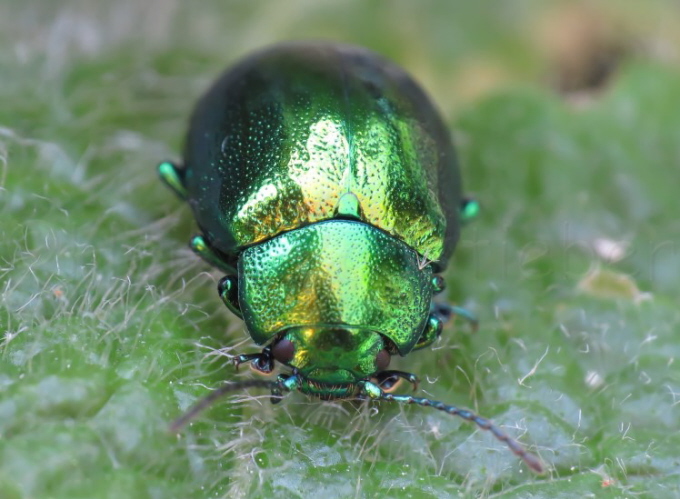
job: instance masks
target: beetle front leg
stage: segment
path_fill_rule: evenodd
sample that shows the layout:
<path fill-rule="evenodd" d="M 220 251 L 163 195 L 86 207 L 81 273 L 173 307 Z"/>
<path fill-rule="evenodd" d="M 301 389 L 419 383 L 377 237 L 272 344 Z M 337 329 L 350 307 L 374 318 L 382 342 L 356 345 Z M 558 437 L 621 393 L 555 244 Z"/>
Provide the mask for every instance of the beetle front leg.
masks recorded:
<path fill-rule="evenodd" d="M 412 384 L 414 392 L 417 390 L 419 383 L 418 377 L 414 374 L 402 371 L 389 370 L 380 372 L 375 375 L 375 379 L 382 390 L 388 392 L 394 388 L 400 379 L 404 379 Z"/>
<path fill-rule="evenodd" d="M 253 369 L 258 372 L 264 374 L 270 374 L 274 368 L 274 359 L 272 355 L 270 347 L 265 347 L 260 353 L 246 354 L 236 356 L 233 361 L 237 370 L 242 363 L 250 362 Z"/>
<path fill-rule="evenodd" d="M 435 313 L 430 313 L 426 326 L 413 350 L 416 350 L 424 348 L 435 342 L 439 337 L 443 329 L 443 321 L 440 316 Z"/>
<path fill-rule="evenodd" d="M 465 308 L 444 303 L 437 303 L 433 302 L 431 308 L 431 313 L 437 315 L 444 323 L 449 321 L 455 315 L 460 317 L 466 320 L 474 331 L 476 331 L 478 327 L 478 320 L 476 316 Z"/>
<path fill-rule="evenodd" d="M 277 383 L 272 387 L 270 400 L 272 404 L 277 404 L 283 399 L 283 392 L 290 392 L 294 390 L 298 390 L 300 387 L 300 378 L 296 375 L 281 374 L 278 377 Z"/>
<path fill-rule="evenodd" d="M 432 320 L 432 315 L 437 316 L 444 323 L 448 322 L 454 314 L 466 319 L 470 323 L 473 330 L 476 330 L 478 326 L 478 320 L 473 314 L 464 308 L 447 304 L 432 301 L 430 308 L 430 320 Z M 441 275 L 434 275 L 432 278 L 432 288 L 435 295 L 443 292 L 446 286 L 446 282 Z"/>
<path fill-rule="evenodd" d="M 446 304 L 432 302 L 431 309 L 427 324 L 420 338 L 412 350 L 425 348 L 435 342 L 440 336 L 442 332 L 444 323 L 449 321 L 453 315 L 461 316 L 469 322 L 473 330 L 476 331 L 478 326 L 478 319 L 471 313 L 463 308 Z"/>
<path fill-rule="evenodd" d="M 218 283 L 218 292 L 223 302 L 231 312 L 235 314 L 238 317 L 242 319 L 243 317 L 238 299 L 238 278 L 233 275 L 226 275 Z"/>

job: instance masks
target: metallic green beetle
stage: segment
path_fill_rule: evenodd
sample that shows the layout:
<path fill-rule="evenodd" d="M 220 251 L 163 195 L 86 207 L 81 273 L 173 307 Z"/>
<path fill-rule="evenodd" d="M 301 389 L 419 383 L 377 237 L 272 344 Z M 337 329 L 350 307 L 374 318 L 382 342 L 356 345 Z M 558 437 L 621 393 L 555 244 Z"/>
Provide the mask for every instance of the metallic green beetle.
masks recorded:
<path fill-rule="evenodd" d="M 461 222 L 476 212 L 477 204 L 461 199 L 461 180 L 449 133 L 427 96 L 403 70 L 368 50 L 350 46 L 315 42 L 282 44 L 254 54 L 224 73 L 200 100 L 191 119 L 182 166 L 165 161 L 159 167 L 161 178 L 190 205 L 202 233 L 190 242 L 195 252 L 227 274 L 219 283 L 218 292 L 229 309 L 243 319 L 253 340 L 264 347 L 262 352 L 237 356 L 236 364 L 248 362 L 261 373 L 271 373 L 276 361 L 292 368 L 292 374 L 280 375 L 276 381 L 257 380 L 228 384 L 214 391 L 173 425 L 177 429 L 222 394 L 242 387 L 268 387 L 275 403 L 283 393 L 295 390 L 324 399 L 367 398 L 430 406 L 465 418 L 492 432 L 533 469 L 541 470 L 540 461 L 490 422 L 470 412 L 427 399 L 388 393 L 400 377 L 417 386 L 416 375 L 387 369 L 392 355 L 404 355 L 432 344 L 441 334 L 443 323 L 453 313 L 469 317 L 463 309 L 433 304 L 432 296 L 445 288 L 441 275 L 458 239 Z"/>

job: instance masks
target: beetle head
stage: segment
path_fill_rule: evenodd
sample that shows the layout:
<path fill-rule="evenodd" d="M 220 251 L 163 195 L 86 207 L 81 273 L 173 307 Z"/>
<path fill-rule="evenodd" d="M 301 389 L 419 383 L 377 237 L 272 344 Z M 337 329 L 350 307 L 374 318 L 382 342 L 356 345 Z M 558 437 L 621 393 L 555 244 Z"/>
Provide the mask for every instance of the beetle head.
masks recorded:
<path fill-rule="evenodd" d="M 380 371 L 384 370 L 389 366 L 390 356 L 383 338 L 380 334 L 365 329 L 339 326 L 319 326 L 315 327 L 291 327 L 272 347 L 272 355 L 276 360 L 293 368 L 302 377 L 320 384 L 349 384 L 369 377 Z"/>

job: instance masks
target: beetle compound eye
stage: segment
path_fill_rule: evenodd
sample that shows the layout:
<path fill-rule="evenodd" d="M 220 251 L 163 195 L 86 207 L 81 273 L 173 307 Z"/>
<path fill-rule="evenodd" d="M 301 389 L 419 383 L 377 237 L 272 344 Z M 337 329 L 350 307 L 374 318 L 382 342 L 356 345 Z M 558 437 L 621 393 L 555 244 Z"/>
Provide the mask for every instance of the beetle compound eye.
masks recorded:
<path fill-rule="evenodd" d="M 376 356 L 376 365 L 377 371 L 382 371 L 386 370 L 389 365 L 391 360 L 391 356 L 387 350 L 383 349 L 384 350 L 380 350 Z"/>
<path fill-rule="evenodd" d="M 281 363 L 286 364 L 292 360 L 295 354 L 295 348 L 294 343 L 287 339 L 282 339 L 275 344 L 272 349 L 272 354 L 277 361 Z"/>

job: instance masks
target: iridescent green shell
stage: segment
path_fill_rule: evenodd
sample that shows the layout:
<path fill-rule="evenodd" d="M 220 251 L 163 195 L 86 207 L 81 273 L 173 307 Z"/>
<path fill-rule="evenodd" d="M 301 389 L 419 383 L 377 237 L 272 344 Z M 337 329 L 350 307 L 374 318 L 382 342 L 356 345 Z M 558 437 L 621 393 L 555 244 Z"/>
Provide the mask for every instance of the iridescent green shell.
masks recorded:
<path fill-rule="evenodd" d="M 376 355 L 365 355 L 363 342 L 356 339 L 363 336 L 370 345 L 378 345 L 363 333 L 369 331 L 388 337 L 402 354 L 408 353 L 419 339 L 428 319 L 432 290 L 432 267 L 420 265 L 417 253 L 401 241 L 365 223 L 351 220 L 328 220 L 291 231 L 244 250 L 238 264 L 239 286 L 239 303 L 250 334 L 256 343 L 264 344 L 274 335 L 295 328 L 311 332 L 316 338 L 310 340 L 299 335 L 297 343 L 298 354 L 307 349 L 316 362 L 329 355 L 330 348 L 319 349 L 311 345 L 336 343 L 356 358 L 373 363 Z M 334 363 L 337 371 L 346 365 L 331 357 L 330 364 Z M 340 328 L 346 332 L 341 338 Z"/>
<path fill-rule="evenodd" d="M 348 199 L 358 199 L 357 217 L 400 240 L 427 259 L 436 261 L 435 270 L 443 269 L 457 242 L 459 226 L 460 178 L 448 131 L 426 95 L 403 70 L 372 52 L 354 47 L 314 42 L 285 44 L 257 53 L 225 72 L 200 101 L 193 115 L 185 152 L 185 186 L 188 200 L 209 245 L 234 269 L 243 249 L 281 234 L 319 221 L 336 218 L 343 194 L 353 193 Z"/>

